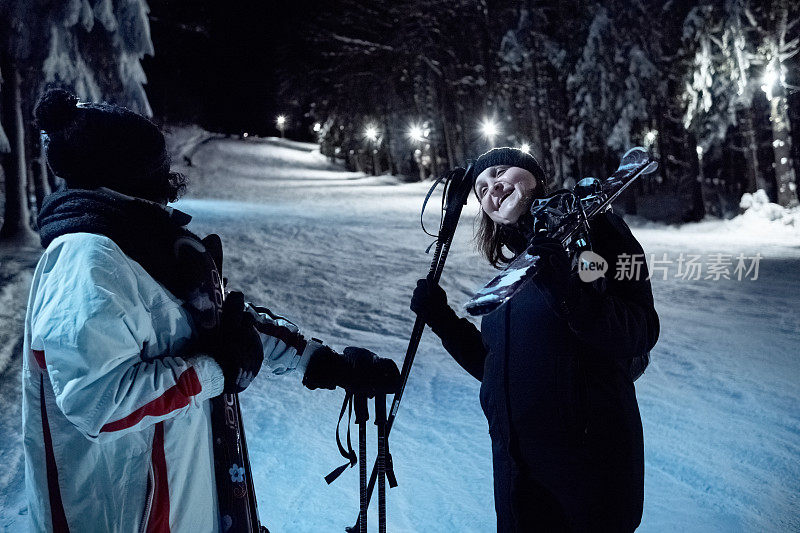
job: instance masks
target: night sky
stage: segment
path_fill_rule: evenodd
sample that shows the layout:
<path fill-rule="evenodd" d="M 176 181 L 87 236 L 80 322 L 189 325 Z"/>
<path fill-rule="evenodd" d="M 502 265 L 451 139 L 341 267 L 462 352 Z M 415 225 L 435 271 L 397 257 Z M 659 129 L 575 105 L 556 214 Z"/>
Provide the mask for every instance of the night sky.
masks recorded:
<path fill-rule="evenodd" d="M 150 4 L 152 37 L 156 52 L 155 57 L 147 57 L 143 62 L 149 81 L 146 89 L 156 116 L 161 120 L 183 122 L 198 121 L 208 128 L 230 132 L 248 131 L 263 134 L 275 134 L 274 117 L 286 108 L 277 101 L 281 73 L 292 66 L 302 52 L 302 35 L 309 30 L 305 15 L 321 2 L 317 0 L 299 0 L 290 2 L 233 0 L 225 3 L 218 2 L 153 0 Z M 295 137 L 304 135 L 299 127 Z"/>

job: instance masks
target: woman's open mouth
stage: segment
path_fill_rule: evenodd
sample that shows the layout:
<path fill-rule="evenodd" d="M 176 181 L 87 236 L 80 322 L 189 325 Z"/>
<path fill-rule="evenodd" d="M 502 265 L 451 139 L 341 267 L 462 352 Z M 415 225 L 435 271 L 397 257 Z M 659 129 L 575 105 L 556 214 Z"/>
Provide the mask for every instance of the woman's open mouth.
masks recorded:
<path fill-rule="evenodd" d="M 512 189 L 507 193 L 501 197 L 498 203 L 498 209 L 502 204 L 514 191 L 514 189 Z"/>

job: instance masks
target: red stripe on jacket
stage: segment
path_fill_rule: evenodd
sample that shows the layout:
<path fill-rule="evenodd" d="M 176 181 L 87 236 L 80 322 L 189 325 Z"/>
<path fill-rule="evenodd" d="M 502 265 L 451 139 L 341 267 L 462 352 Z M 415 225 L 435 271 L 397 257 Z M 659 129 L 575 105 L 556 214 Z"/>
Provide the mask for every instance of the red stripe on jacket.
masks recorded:
<path fill-rule="evenodd" d="M 45 456 L 48 492 L 51 514 L 52 527 L 54 533 L 70 532 L 66 518 L 58 480 L 58 472 L 53 450 L 52 440 L 46 408 L 44 380 L 44 374 L 40 374 L 40 404 Z M 42 361 L 44 361 L 43 352 L 40 352 L 42 357 Z"/>
<path fill-rule="evenodd" d="M 133 426 L 140 422 L 145 416 L 152 416 L 156 417 L 165 415 L 175 410 L 183 408 L 190 403 L 192 397 L 201 392 L 202 388 L 194 368 L 191 367 L 179 376 L 176 384 L 168 389 L 159 397 L 136 410 L 129 415 L 119 420 L 107 423 L 101 428 L 101 432 L 108 432 L 119 431 Z"/>
<path fill-rule="evenodd" d="M 147 533 L 170 533 L 169 521 L 170 503 L 166 461 L 164 447 L 164 426 L 162 421 L 155 426 L 152 449 L 151 459 L 154 475 L 154 488 L 152 496 L 152 505 L 146 529 Z"/>
<path fill-rule="evenodd" d="M 32 350 L 32 353 L 40 369 L 44 370 L 46 367 L 46 363 L 44 353 L 44 351 L 40 350 Z"/>

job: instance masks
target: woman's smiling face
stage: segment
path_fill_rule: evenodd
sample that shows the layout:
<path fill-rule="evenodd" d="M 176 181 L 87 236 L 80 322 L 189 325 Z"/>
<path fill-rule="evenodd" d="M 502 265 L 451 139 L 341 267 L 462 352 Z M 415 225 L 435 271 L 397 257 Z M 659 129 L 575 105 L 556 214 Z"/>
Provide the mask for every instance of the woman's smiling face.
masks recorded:
<path fill-rule="evenodd" d="M 520 216 L 529 209 L 536 192 L 538 184 L 532 173 L 519 167 L 512 167 L 505 165 L 497 165 L 486 169 L 476 178 L 475 189 L 483 211 L 488 215 L 490 219 L 499 224 L 508 225 L 516 223 Z"/>

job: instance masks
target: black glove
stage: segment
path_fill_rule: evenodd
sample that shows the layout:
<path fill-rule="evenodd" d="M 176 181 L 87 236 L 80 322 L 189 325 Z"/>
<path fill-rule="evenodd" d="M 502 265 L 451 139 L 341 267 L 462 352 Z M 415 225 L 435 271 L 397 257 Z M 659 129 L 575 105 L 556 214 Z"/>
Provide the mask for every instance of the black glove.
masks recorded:
<path fill-rule="evenodd" d="M 224 394 L 239 393 L 246 389 L 259 372 L 264 358 L 263 349 L 260 337 L 255 327 L 253 317 L 245 312 L 244 297 L 241 292 L 235 291 L 228 294 L 223 303 L 222 310 L 221 331 L 222 331 L 220 347 L 213 356 L 222 369 L 225 377 Z"/>
<path fill-rule="evenodd" d="M 426 278 L 418 280 L 410 302 L 410 309 L 414 312 L 421 318 L 435 331 L 441 329 L 440 326 L 451 322 L 457 318 L 454 311 L 448 306 L 446 292 L 437 284 Z"/>
<path fill-rule="evenodd" d="M 344 353 L 340 354 L 326 346 L 320 346 L 311 356 L 302 383 L 311 390 L 318 388 L 334 389 L 339 386 L 352 393 L 362 393 L 372 398 L 376 393 L 393 394 L 398 390 L 400 383 L 400 375 L 397 366 L 393 360 L 379 357 L 374 353 L 364 348 L 352 347 L 345 348 Z"/>

